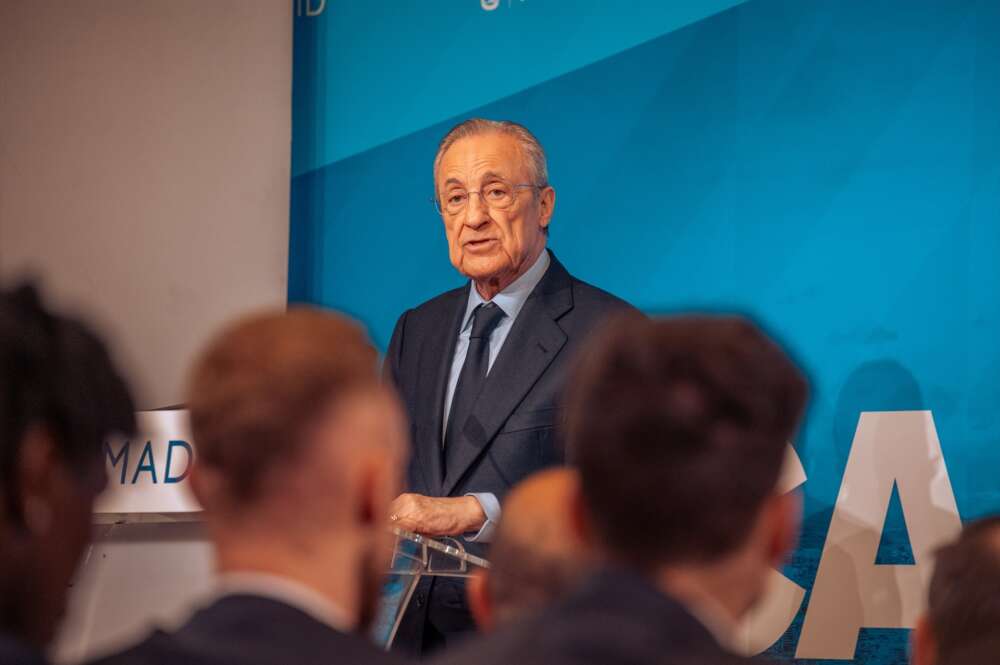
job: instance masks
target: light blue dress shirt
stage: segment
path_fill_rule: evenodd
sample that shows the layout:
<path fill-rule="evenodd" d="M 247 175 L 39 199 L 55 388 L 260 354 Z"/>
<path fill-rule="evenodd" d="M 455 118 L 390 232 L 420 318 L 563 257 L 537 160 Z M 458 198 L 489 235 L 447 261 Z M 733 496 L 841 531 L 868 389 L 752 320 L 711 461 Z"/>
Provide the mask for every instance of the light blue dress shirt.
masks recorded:
<path fill-rule="evenodd" d="M 550 265 L 549 250 L 544 250 L 535 262 L 526 272 L 491 299 L 505 314 L 491 334 L 489 340 L 488 372 L 491 369 L 520 311 Z M 468 350 L 472 324 L 472 314 L 476 307 L 486 302 L 477 291 L 475 285 L 471 283 L 467 305 L 455 350 L 448 381 L 444 405 L 444 421 L 447 425 L 455 390 Z M 481 529 L 467 540 L 474 542 L 490 542 L 501 516 L 501 508 L 497 497 L 491 493 L 469 493 L 479 501 L 487 518 Z"/>

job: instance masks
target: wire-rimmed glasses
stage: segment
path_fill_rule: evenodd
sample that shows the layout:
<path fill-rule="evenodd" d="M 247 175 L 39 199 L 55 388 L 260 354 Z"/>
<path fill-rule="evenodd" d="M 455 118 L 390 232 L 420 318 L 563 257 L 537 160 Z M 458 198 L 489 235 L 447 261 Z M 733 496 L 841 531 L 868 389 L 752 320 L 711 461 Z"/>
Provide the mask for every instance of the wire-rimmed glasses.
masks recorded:
<path fill-rule="evenodd" d="M 457 187 L 450 188 L 444 192 L 440 198 L 436 196 L 432 199 L 437 213 L 447 212 L 452 215 L 458 214 L 465 210 L 471 195 L 476 194 L 490 209 L 507 209 L 516 201 L 518 189 L 544 189 L 543 185 L 525 184 L 512 184 L 501 181 L 492 181 L 478 190 L 471 191 Z"/>

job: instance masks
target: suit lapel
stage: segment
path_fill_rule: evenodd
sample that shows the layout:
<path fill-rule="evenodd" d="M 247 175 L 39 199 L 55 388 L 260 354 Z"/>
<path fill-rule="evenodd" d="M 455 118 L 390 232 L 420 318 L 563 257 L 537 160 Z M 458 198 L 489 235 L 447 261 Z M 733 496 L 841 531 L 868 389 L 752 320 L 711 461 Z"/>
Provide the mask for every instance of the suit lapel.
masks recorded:
<path fill-rule="evenodd" d="M 554 359 L 567 341 L 566 335 L 555 321 L 572 307 L 572 281 L 564 267 L 551 254 L 551 263 L 548 270 L 527 300 L 490 371 L 485 385 L 456 443 L 461 449 L 454 451 L 442 489 L 442 496 L 449 496 L 464 474 L 484 452 L 510 415 Z"/>
<path fill-rule="evenodd" d="M 428 337 L 420 357 L 418 374 L 421 378 L 418 395 L 422 403 L 415 413 L 429 414 L 428 418 L 417 426 L 428 430 L 417 440 L 415 453 L 419 458 L 419 468 L 428 471 L 425 478 L 432 492 L 438 492 L 442 486 L 444 473 L 442 456 L 443 412 L 447 381 L 449 376 L 462 319 L 468 300 L 468 287 L 458 290 L 450 306 L 451 312 L 449 325 L 443 334 L 439 330 Z"/>

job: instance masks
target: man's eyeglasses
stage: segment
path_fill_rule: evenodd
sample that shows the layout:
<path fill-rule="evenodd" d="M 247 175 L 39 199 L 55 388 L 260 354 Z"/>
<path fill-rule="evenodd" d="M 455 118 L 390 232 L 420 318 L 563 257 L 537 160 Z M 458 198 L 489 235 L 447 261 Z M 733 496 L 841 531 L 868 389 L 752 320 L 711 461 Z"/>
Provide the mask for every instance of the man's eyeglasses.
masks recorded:
<path fill-rule="evenodd" d="M 474 194 L 479 195 L 481 200 L 491 209 L 504 209 L 510 207 L 516 201 L 518 189 L 543 189 L 545 186 L 528 184 L 516 184 L 512 185 L 501 181 L 495 181 L 483 186 L 479 191 L 469 191 L 459 188 L 447 190 L 440 198 L 434 197 L 433 202 L 438 213 L 445 212 L 453 215 L 462 212 L 468 204 L 470 196 Z"/>

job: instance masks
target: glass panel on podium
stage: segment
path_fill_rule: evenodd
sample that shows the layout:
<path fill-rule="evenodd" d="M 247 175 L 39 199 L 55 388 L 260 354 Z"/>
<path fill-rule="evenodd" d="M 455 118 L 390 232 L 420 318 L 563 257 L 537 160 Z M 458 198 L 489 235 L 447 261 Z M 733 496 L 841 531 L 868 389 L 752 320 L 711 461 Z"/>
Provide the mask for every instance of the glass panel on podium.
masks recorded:
<path fill-rule="evenodd" d="M 374 638 L 387 649 L 391 647 L 403 616 L 413 597 L 420 580 L 425 577 L 469 577 L 478 569 L 489 568 L 489 561 L 468 553 L 459 540 L 454 538 L 433 538 L 393 527 L 392 530 L 396 538 L 392 560 L 388 572 L 388 577 L 383 589 L 382 605 L 379 618 L 376 623 Z"/>

